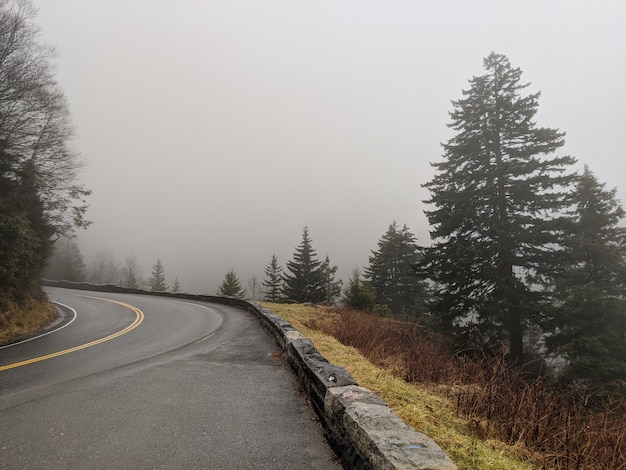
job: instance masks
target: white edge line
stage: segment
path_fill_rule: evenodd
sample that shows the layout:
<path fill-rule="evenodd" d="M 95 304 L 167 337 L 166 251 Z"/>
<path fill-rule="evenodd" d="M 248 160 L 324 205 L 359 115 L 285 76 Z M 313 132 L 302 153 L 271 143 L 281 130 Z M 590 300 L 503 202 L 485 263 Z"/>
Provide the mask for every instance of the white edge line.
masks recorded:
<path fill-rule="evenodd" d="M 224 322 L 224 317 L 222 313 L 215 309 L 207 306 L 190 301 L 184 300 L 173 300 L 174 302 L 188 304 L 186 305 L 191 305 L 205 309 L 206 309 L 216 314 L 221 318 L 220 325 L 217 329 L 221 328 Z M 203 342 L 208 338 L 214 335 L 217 330 L 213 330 L 211 333 L 196 340 L 193 344 L 197 344 Z"/>
<path fill-rule="evenodd" d="M 179 300 L 173 299 L 173 302 L 180 303 L 182 303 L 199 307 L 210 310 L 219 315 L 221 314 L 216 310 L 212 308 L 205 305 L 199 304 L 192 301 L 183 300 Z"/>
<path fill-rule="evenodd" d="M 77 317 L 77 312 L 72 308 L 67 305 L 60 303 L 61 302 L 52 301 L 52 303 L 59 305 L 68 309 L 74 314 L 71 320 L 58 328 L 36 336 L 17 342 L 0 347 L 0 350 L 3 349 L 14 346 L 34 340 L 48 335 L 57 332 L 70 325 Z"/>

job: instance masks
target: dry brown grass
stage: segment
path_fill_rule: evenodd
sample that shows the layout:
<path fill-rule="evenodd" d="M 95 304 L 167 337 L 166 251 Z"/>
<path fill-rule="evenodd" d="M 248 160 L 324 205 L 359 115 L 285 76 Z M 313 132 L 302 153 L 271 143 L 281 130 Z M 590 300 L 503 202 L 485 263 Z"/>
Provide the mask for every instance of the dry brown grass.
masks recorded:
<path fill-rule="evenodd" d="M 37 330 L 48 324 L 56 318 L 57 313 L 53 305 L 47 301 L 38 301 L 32 300 L 19 307 L 15 304 L 9 303 L 4 310 L 0 312 L 0 345 L 8 344 L 13 339 Z"/>
<path fill-rule="evenodd" d="M 498 452 L 508 449 L 515 451 L 517 455 L 539 467 L 559 470 L 580 469 L 626 469 L 626 404 L 620 399 L 599 401 L 589 392 L 555 388 L 544 376 L 531 372 L 533 367 L 513 368 L 501 357 L 475 357 L 454 351 L 448 340 L 414 323 L 401 322 L 360 312 L 319 308 L 298 316 L 296 328 L 306 328 L 311 334 L 331 335 L 343 344 L 355 349 L 370 361 L 385 371 L 385 382 L 391 377 L 398 378 L 420 392 L 418 400 L 432 400 L 433 393 L 450 406 L 453 414 L 475 438 L 469 447 L 467 441 L 450 431 L 454 438 L 449 443 L 444 430 L 436 429 L 440 439 L 432 435 L 455 459 L 460 468 L 513 468 L 509 462 L 506 466 L 487 466 L 486 461 L 492 461 L 492 457 L 485 458 L 485 450 L 477 450 L 477 441 L 486 442 Z M 390 404 L 404 401 L 408 393 L 404 388 L 394 385 L 392 390 L 385 390 L 385 384 L 365 385 L 345 364 L 337 362 L 350 371 L 360 383 L 378 393 Z M 410 403 L 395 411 L 404 419 L 415 413 L 420 404 Z M 418 420 L 416 428 L 427 433 L 428 423 Z M 451 429 L 458 429 L 458 423 L 449 418 Z M 433 410 L 444 405 L 429 403 Z M 272 304 L 271 309 L 281 316 Z"/>

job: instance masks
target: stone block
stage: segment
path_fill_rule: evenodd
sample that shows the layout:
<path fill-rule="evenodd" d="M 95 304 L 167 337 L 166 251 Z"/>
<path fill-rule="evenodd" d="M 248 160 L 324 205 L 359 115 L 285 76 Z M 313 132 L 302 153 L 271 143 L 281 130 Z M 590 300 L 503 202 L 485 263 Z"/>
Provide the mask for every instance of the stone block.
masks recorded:
<path fill-rule="evenodd" d="M 324 402 L 327 389 L 333 387 L 351 385 L 358 385 L 353 377 L 343 368 L 330 364 L 317 350 L 309 339 L 303 337 L 289 341 L 287 349 L 287 358 L 296 371 L 303 382 L 304 387 L 309 396 L 312 405 L 317 413 L 322 416 L 324 415 Z"/>
<path fill-rule="evenodd" d="M 457 470 L 456 466 L 436 443 L 426 435 L 417 432 L 405 423 L 386 406 L 374 404 L 354 402 L 345 408 L 343 422 L 346 433 L 359 454 L 368 462 L 371 468 L 379 470 L 404 469 L 431 470 Z"/>

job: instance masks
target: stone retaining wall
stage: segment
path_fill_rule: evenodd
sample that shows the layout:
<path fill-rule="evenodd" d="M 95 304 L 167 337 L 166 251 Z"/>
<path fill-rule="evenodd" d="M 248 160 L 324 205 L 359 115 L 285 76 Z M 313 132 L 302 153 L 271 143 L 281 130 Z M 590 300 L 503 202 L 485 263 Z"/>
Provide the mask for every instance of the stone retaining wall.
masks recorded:
<path fill-rule="evenodd" d="M 236 298 L 216 296 L 146 292 L 142 290 L 121 288 L 111 285 L 95 285 L 62 281 L 42 281 L 45 286 L 108 292 L 156 295 L 230 305 L 252 313 L 258 318 L 261 324 L 281 348 L 287 362 L 293 369 L 321 422 L 328 441 L 340 458 L 345 469 L 409 469 L 432 470 L 457 470 L 456 466 L 435 442 L 427 436 L 416 431 L 405 423 L 374 393 L 360 386 L 345 369 L 331 364 L 317 351 L 313 344 L 290 324 L 261 305 Z"/>

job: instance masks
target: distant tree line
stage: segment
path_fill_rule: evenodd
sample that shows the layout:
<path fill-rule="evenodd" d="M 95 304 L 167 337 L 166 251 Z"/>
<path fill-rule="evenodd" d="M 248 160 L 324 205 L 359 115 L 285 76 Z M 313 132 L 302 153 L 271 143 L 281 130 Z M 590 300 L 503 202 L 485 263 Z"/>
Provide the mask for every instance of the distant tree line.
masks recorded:
<path fill-rule="evenodd" d="M 426 284 L 416 276 L 416 272 L 420 257 L 415 237 L 411 234 L 406 226 L 400 227 L 394 221 L 378 243 L 378 250 L 372 251 L 370 262 L 363 275 L 356 269 L 344 289 L 342 280 L 335 279 L 338 267 L 333 265 L 327 255 L 322 261 L 314 249 L 308 226 L 304 227 L 301 241 L 284 267 L 280 265 L 276 254 L 272 255 L 264 271 L 265 277 L 261 284 L 264 299 L 271 302 L 284 303 L 300 303 L 333 304 L 339 301 L 351 307 L 391 314 L 395 314 L 414 317 L 424 313 L 428 296 Z"/>
<path fill-rule="evenodd" d="M 177 276 L 169 286 L 166 279 L 165 268 L 159 257 L 153 266 L 149 277 L 145 280 L 142 268 L 136 256 L 132 254 L 126 257 L 122 266 L 116 263 L 111 252 L 106 249 L 100 250 L 96 255 L 89 269 L 86 266 L 77 244 L 73 238 L 62 238 L 56 241 L 53 254 L 49 259 L 43 273 L 44 278 L 54 280 L 64 280 L 76 282 L 90 282 L 96 284 L 109 284 L 127 288 L 145 289 L 150 291 L 161 292 L 169 291 L 175 293 L 182 293 L 182 286 Z"/>
<path fill-rule="evenodd" d="M 259 286 L 255 276 L 249 283 L 251 297 L 256 297 L 256 292 L 260 290 L 266 300 L 273 302 L 309 303 L 333 303 L 339 296 L 341 292 L 342 281 L 334 279 L 338 268 L 331 265 L 328 255 L 323 261 L 319 259 L 309 234 L 309 230 L 306 225 L 303 230 L 302 241 L 295 249 L 292 260 L 287 261 L 286 270 L 279 265 L 277 257 L 273 255 L 265 270 L 265 278 Z M 222 295 L 245 297 L 246 293 L 241 284 L 234 270 L 230 270 L 224 278 L 218 292 Z"/>

